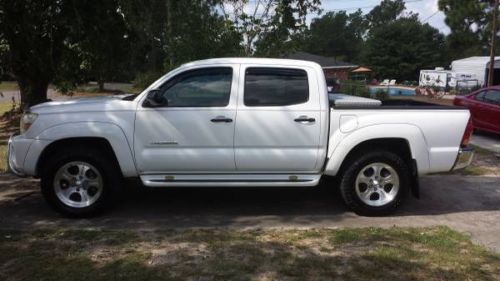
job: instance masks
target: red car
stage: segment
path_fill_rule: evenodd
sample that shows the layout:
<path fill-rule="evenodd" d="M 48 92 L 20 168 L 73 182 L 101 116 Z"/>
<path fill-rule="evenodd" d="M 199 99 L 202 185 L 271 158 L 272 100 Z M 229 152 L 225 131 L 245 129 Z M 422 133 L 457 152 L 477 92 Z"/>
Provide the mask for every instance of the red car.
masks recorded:
<path fill-rule="evenodd" d="M 454 100 L 454 105 L 467 107 L 470 111 L 474 129 L 477 129 L 500 134 L 500 86 L 494 86 L 480 89 L 464 96 L 457 96 Z"/>

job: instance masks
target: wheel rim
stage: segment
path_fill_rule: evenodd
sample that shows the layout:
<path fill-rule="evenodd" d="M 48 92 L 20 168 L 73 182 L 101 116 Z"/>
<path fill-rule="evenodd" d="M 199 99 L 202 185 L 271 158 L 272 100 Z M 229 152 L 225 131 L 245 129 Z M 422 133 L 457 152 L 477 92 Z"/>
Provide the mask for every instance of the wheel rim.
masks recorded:
<path fill-rule="evenodd" d="M 399 176 L 398 175 L 394 168 L 387 164 L 383 163 L 372 163 L 367 165 L 361 169 L 356 178 L 355 187 L 356 193 L 359 199 L 364 203 L 370 206 L 377 207 L 383 206 L 393 201 L 397 196 L 400 186 Z"/>
<path fill-rule="evenodd" d="M 68 206 L 76 208 L 82 208 L 87 207 L 95 203 L 101 195 L 103 190 L 103 182 L 101 174 L 99 172 L 95 167 L 88 163 L 80 161 L 74 161 L 66 164 L 59 168 L 55 175 L 53 183 L 56 195 L 62 203 Z"/>

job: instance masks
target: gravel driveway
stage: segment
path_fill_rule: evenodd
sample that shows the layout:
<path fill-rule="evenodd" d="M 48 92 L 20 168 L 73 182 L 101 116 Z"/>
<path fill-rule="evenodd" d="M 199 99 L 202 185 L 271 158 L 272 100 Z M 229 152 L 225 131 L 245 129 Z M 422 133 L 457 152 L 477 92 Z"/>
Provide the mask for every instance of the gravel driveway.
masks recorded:
<path fill-rule="evenodd" d="M 37 180 L 18 179 L 8 175 L 0 174 L 0 228 L 25 228 L 58 226 L 67 227 L 76 227 L 142 229 L 209 227 L 252 228 L 316 228 L 359 227 L 376 226 L 381 227 L 446 225 L 460 231 L 469 233 L 474 241 L 500 253 L 500 177 L 484 177 L 449 175 L 429 176 L 421 177 L 421 200 L 409 198 L 401 209 L 394 216 L 373 218 L 358 216 L 346 209 L 339 194 L 325 184 L 317 188 L 220 188 L 215 189 L 197 188 L 175 188 L 160 190 L 139 190 L 131 188 L 113 210 L 98 218 L 81 220 L 66 219 L 51 211 L 40 196 Z"/>

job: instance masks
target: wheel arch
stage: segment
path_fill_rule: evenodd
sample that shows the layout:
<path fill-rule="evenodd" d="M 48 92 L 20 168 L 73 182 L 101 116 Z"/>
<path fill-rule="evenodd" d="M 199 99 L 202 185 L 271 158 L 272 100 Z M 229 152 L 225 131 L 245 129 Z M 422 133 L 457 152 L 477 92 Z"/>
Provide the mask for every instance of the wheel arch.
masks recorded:
<path fill-rule="evenodd" d="M 401 156 L 404 161 L 408 166 L 411 172 L 411 192 L 415 197 L 419 198 L 418 166 L 417 161 L 413 158 L 410 142 L 404 138 L 393 137 L 391 138 L 379 138 L 366 140 L 359 143 L 352 147 L 345 156 L 344 160 L 340 164 L 336 173 L 341 175 L 349 165 L 353 161 L 366 151 L 375 149 L 379 149 L 393 152 Z"/>
<path fill-rule="evenodd" d="M 41 153 L 36 165 L 36 174 L 40 175 L 43 169 L 44 164 L 49 160 L 52 154 L 59 150 L 66 149 L 70 147 L 88 147 L 97 148 L 101 151 L 115 163 L 119 168 L 119 162 L 113 149 L 111 145 L 107 139 L 100 137 L 72 137 L 70 138 L 65 138 L 54 141 L 49 144 Z"/>
<path fill-rule="evenodd" d="M 132 177 L 137 176 L 137 172 L 131 147 L 123 130 L 117 124 L 101 122 L 74 122 L 59 125 L 49 128 L 37 136 L 37 139 L 50 142 L 39 151 L 39 157 L 33 156 L 37 158 L 35 169 L 36 175 L 39 175 L 39 171 L 45 160 L 50 156 L 52 152 L 64 146 L 96 146 L 108 153 L 116 162 L 124 177 Z"/>
<path fill-rule="evenodd" d="M 418 167 L 417 174 L 425 174 L 429 169 L 429 153 L 427 144 L 424 136 L 421 130 L 416 126 L 408 124 L 385 124 L 381 125 L 374 125 L 361 128 L 349 134 L 337 136 L 333 138 L 338 140 L 329 144 L 329 156 L 326 164 L 324 174 L 334 176 L 339 172 L 341 167 L 345 162 L 348 156 L 354 152 L 362 148 L 366 149 L 374 145 L 380 147 L 384 148 L 390 151 L 403 152 L 409 155 L 409 159 L 414 159 Z"/>

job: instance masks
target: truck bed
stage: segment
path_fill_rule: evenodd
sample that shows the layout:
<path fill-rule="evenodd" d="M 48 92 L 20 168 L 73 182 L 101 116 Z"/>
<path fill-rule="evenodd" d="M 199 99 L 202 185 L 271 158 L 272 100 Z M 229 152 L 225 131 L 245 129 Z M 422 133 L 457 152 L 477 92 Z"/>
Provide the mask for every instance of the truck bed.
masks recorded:
<path fill-rule="evenodd" d="M 408 99 L 402 99 L 394 98 L 387 100 L 380 100 L 368 98 L 353 96 L 342 94 L 329 94 L 329 104 L 331 108 L 342 109 L 466 109 L 462 107 L 450 105 L 444 105 Z"/>

